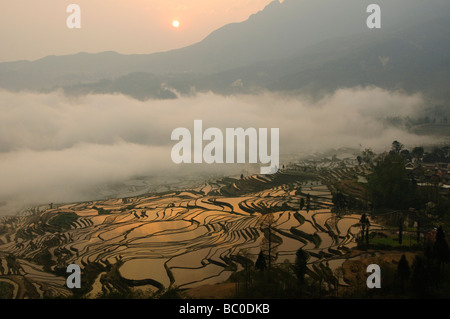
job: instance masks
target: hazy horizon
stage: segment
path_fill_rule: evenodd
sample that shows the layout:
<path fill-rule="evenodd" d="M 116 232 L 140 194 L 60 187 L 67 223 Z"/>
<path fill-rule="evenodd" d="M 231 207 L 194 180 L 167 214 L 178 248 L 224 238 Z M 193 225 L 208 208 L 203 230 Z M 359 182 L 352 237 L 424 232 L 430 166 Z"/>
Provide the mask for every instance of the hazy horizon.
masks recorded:
<path fill-rule="evenodd" d="M 0 38 L 7 49 L 0 52 L 0 62 L 8 62 L 24 60 L 34 61 L 52 55 L 69 55 L 81 52 L 96 53 L 114 51 L 123 54 L 148 54 L 180 48 L 201 41 L 213 31 L 227 24 L 244 21 L 251 15 L 262 9 L 273 0 L 225 1 L 209 1 L 201 0 L 179 1 L 152 1 L 134 0 L 124 3 L 120 1 L 110 1 L 106 4 L 100 0 L 79 0 L 72 2 L 56 2 L 49 0 L 36 1 L 25 0 L 20 2 L 8 2 L 0 5 L 1 11 L 7 13 L 0 20 Z M 81 9 L 81 29 L 67 29 L 66 20 L 70 14 L 65 12 L 70 3 L 78 4 Z M 176 29 L 171 25 L 173 20 L 180 20 L 180 27 Z"/>
<path fill-rule="evenodd" d="M 338 2 L 327 0 L 312 3 L 307 0 L 286 0 L 210 1 L 201 0 L 181 1 L 153 1 L 149 3 L 143 0 L 134 0 L 123 3 L 119 1 L 109 1 L 107 6 L 100 0 L 79 0 L 75 2 L 81 9 L 81 29 L 69 29 L 66 25 L 66 20 L 70 14 L 65 11 L 70 3 L 55 3 L 50 0 L 33 1 L 25 0 L 19 3 L 11 2 L 2 5 L 1 10 L 8 13 L 0 21 L 0 37 L 6 50 L 0 51 L 0 63 L 25 60 L 34 61 L 52 55 L 71 55 L 82 52 L 97 53 L 112 51 L 122 54 L 148 54 L 164 52 L 185 47 L 202 41 L 212 33 L 226 26 L 247 21 L 270 5 L 278 3 L 296 10 L 301 10 L 303 15 L 298 19 L 308 22 L 320 21 L 322 25 L 314 27 L 318 29 L 327 29 L 332 36 L 336 25 L 350 27 L 355 33 L 367 31 L 366 22 L 367 16 L 366 7 L 374 1 L 342 0 Z M 433 0 L 425 4 L 417 0 L 399 0 L 394 3 L 384 0 L 377 1 L 383 9 L 383 27 L 377 32 L 382 32 L 386 29 L 408 24 L 446 10 L 445 0 Z M 179 21 L 179 27 L 175 28 L 171 25 L 174 20 Z M 289 30 L 294 34 L 302 30 Z"/>

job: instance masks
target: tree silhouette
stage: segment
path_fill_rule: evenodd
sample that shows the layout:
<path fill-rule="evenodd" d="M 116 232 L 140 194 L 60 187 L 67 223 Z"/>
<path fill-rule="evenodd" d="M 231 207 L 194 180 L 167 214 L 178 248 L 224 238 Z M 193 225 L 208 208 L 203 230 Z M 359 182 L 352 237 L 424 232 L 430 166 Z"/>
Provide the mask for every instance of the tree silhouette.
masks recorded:
<path fill-rule="evenodd" d="M 296 255 L 294 270 L 298 280 L 298 281 L 301 286 L 304 282 L 307 268 L 307 262 L 309 258 L 309 254 L 306 252 L 301 248 L 297 250 Z"/>
<path fill-rule="evenodd" d="M 339 191 L 332 197 L 332 201 L 335 207 L 337 212 L 341 212 L 345 210 L 348 207 L 347 200 L 344 194 L 343 194 Z"/>
<path fill-rule="evenodd" d="M 256 269 L 256 264 L 253 263 L 252 257 L 247 249 L 241 249 L 238 254 L 237 256 L 239 259 L 239 263 L 244 267 L 244 271 L 245 289 L 248 290 L 251 282 L 251 269 L 254 265 Z"/>
<path fill-rule="evenodd" d="M 264 271 L 267 267 L 265 258 L 263 253 L 261 249 L 255 264 L 255 268 L 261 271 Z"/>
<path fill-rule="evenodd" d="M 305 201 L 303 197 L 302 197 L 300 201 L 300 210 L 304 210 L 303 209 L 305 206 Z"/>
<path fill-rule="evenodd" d="M 416 160 L 418 162 L 420 162 L 424 154 L 424 150 L 423 147 L 414 147 L 411 153 L 412 158 Z"/>
<path fill-rule="evenodd" d="M 412 157 L 410 153 L 407 149 L 404 149 L 400 151 L 400 155 L 404 158 L 405 161 L 411 161 Z"/>
<path fill-rule="evenodd" d="M 365 213 L 363 213 L 360 220 L 361 228 L 362 228 L 361 233 L 361 242 L 364 242 L 364 239 L 366 239 L 366 243 L 368 243 L 369 238 L 368 240 L 370 222 Z"/>
<path fill-rule="evenodd" d="M 398 264 L 397 271 L 400 281 L 401 292 L 405 291 L 404 290 L 404 281 L 408 279 L 409 279 L 410 273 L 410 269 L 409 264 L 404 254 L 403 254 Z"/>
<path fill-rule="evenodd" d="M 367 148 L 369 149 L 365 149 L 362 153 L 362 159 L 365 163 L 370 164 L 374 158 L 375 157 L 375 153 L 371 150 L 373 149 Z"/>
<path fill-rule="evenodd" d="M 362 157 L 358 155 L 356 159 L 357 159 L 358 163 L 358 165 L 361 165 L 362 163 Z"/>
<path fill-rule="evenodd" d="M 370 223 L 368 219 L 367 218 L 366 233 L 365 237 L 366 241 L 366 244 L 369 244 L 369 235 Z"/>
<path fill-rule="evenodd" d="M 433 249 L 433 253 L 438 263 L 438 270 L 440 274 L 440 272 L 443 265 L 448 262 L 449 258 L 449 248 L 445 238 L 445 235 L 442 226 L 439 226 L 436 234 L 436 238 Z"/>
<path fill-rule="evenodd" d="M 397 141 L 394 141 L 392 144 L 392 151 L 398 154 L 403 149 L 404 145 L 401 143 Z"/>
<path fill-rule="evenodd" d="M 421 297 L 425 295 L 426 294 L 427 282 L 428 278 L 427 277 L 427 273 L 423 257 L 421 256 L 416 256 L 413 262 L 412 267 L 412 277 L 411 275 L 412 290 L 417 297 Z"/>
<path fill-rule="evenodd" d="M 306 205 L 306 209 L 309 214 L 309 211 L 311 207 L 311 198 L 310 194 L 307 194 Z"/>
<path fill-rule="evenodd" d="M 274 232 L 273 228 L 275 224 L 274 217 L 272 213 L 267 213 L 264 217 L 261 225 L 264 235 L 262 242 L 262 248 L 267 257 L 268 263 L 268 268 L 271 269 L 272 262 L 276 261 L 277 257 L 277 247 L 281 240 Z"/>
<path fill-rule="evenodd" d="M 397 154 L 388 155 L 378 161 L 373 173 L 368 176 L 368 188 L 374 208 L 384 208 L 404 210 L 410 207 L 412 199 L 412 185 L 406 173 L 403 158 Z"/>

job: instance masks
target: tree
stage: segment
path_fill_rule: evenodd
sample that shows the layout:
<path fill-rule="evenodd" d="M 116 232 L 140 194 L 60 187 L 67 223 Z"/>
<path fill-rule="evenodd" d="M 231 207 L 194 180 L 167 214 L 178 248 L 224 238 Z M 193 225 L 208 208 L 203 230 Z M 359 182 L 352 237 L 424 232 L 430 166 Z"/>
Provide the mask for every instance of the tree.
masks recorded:
<path fill-rule="evenodd" d="M 430 152 L 432 153 L 426 153 L 423 158 L 423 161 L 431 163 L 432 162 L 445 162 L 446 160 L 446 156 L 445 152 L 441 149 L 437 147 L 436 147 Z"/>
<path fill-rule="evenodd" d="M 360 222 L 362 231 L 361 229 L 361 243 L 364 239 L 365 231 L 365 226 L 366 226 L 365 222 L 366 216 L 364 213 L 361 217 Z"/>
<path fill-rule="evenodd" d="M 360 221 L 361 229 L 362 227 L 361 234 L 361 243 L 363 243 L 365 238 L 367 245 L 369 241 L 369 232 L 370 222 L 365 213 L 364 212 L 361 216 Z"/>
<path fill-rule="evenodd" d="M 445 235 L 442 226 L 439 226 L 436 235 L 436 239 L 434 244 L 433 251 L 435 257 L 438 263 L 438 269 L 439 273 L 441 271 L 441 267 L 443 264 L 448 262 L 449 258 L 449 248 L 445 238 Z"/>
<path fill-rule="evenodd" d="M 262 249 L 259 254 L 255 264 L 255 268 L 261 271 L 264 271 L 267 267 L 265 258 Z"/>
<path fill-rule="evenodd" d="M 375 153 L 371 150 L 373 149 L 367 148 L 369 149 L 365 149 L 362 153 L 362 159 L 365 163 L 370 164 L 374 158 L 375 157 Z"/>
<path fill-rule="evenodd" d="M 394 141 L 392 144 L 392 151 L 397 154 L 401 153 L 400 152 L 404 147 L 405 146 L 401 143 L 397 141 Z"/>
<path fill-rule="evenodd" d="M 261 226 L 264 233 L 264 237 L 262 241 L 262 248 L 267 257 L 268 263 L 268 268 L 271 269 L 272 262 L 276 261 L 277 257 L 277 246 L 282 240 L 274 233 L 273 228 L 275 224 L 275 221 L 272 213 L 267 213 L 263 218 Z"/>
<path fill-rule="evenodd" d="M 358 165 L 361 165 L 362 163 L 362 157 L 358 155 L 356 159 L 357 159 L 358 163 Z"/>
<path fill-rule="evenodd" d="M 307 212 L 309 213 L 309 211 L 311 207 L 311 198 L 310 194 L 307 194 L 306 205 Z"/>
<path fill-rule="evenodd" d="M 300 210 L 304 210 L 303 209 L 305 206 L 305 201 L 303 197 L 302 197 L 300 201 Z"/>
<path fill-rule="evenodd" d="M 414 147 L 411 153 L 412 158 L 419 162 L 422 160 L 424 153 L 424 148 L 422 147 Z"/>
<path fill-rule="evenodd" d="M 426 293 L 426 289 L 428 280 L 427 276 L 428 274 L 426 270 L 424 261 L 423 257 L 419 256 L 416 256 L 413 262 L 412 267 L 412 275 L 411 277 L 412 289 L 414 293 L 417 297 L 421 297 L 425 295 Z"/>
<path fill-rule="evenodd" d="M 309 259 L 309 254 L 301 248 L 297 250 L 296 255 L 295 263 L 294 267 L 294 271 L 297 277 L 299 284 L 301 285 L 304 283 L 306 271 L 307 271 L 307 262 Z"/>
<path fill-rule="evenodd" d="M 402 150 L 400 151 L 400 155 L 404 158 L 404 160 L 409 162 L 410 160 L 411 162 L 412 157 L 410 153 L 407 149 Z"/>
<path fill-rule="evenodd" d="M 237 255 L 236 257 L 240 259 L 236 260 L 244 267 L 244 271 L 245 289 L 248 290 L 251 282 L 251 269 L 254 265 L 256 269 L 256 265 L 253 262 L 252 257 L 248 250 L 246 249 L 241 249 Z"/>
<path fill-rule="evenodd" d="M 333 194 L 332 201 L 337 212 L 339 212 L 343 211 L 348 207 L 347 200 L 345 196 L 345 195 L 340 192 L 335 193 L 337 194 Z"/>
<path fill-rule="evenodd" d="M 409 264 L 404 254 L 403 254 L 398 264 L 397 270 L 397 274 L 400 280 L 401 293 L 402 292 L 404 291 L 404 281 L 408 279 L 409 279 L 410 273 L 410 269 Z"/>
<path fill-rule="evenodd" d="M 407 209 L 408 209 L 413 199 L 411 182 L 409 180 L 405 170 L 403 158 L 398 154 L 390 154 L 379 160 L 372 174 L 368 176 L 368 187 L 371 197 L 374 208 Z"/>
<path fill-rule="evenodd" d="M 344 278 L 344 272 L 342 267 L 337 267 L 333 272 L 334 275 L 336 279 L 336 296 L 339 297 L 339 283 L 341 278 Z"/>
<path fill-rule="evenodd" d="M 366 241 L 366 244 L 369 244 L 369 232 L 370 226 L 370 222 L 367 218 L 366 233 L 365 237 Z"/>

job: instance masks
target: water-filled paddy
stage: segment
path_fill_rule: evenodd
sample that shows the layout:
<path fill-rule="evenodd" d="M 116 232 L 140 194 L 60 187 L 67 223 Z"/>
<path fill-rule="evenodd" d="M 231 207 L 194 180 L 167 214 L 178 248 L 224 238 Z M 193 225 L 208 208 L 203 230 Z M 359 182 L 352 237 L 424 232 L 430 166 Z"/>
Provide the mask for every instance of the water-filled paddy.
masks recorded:
<path fill-rule="evenodd" d="M 120 268 L 120 272 L 121 276 L 127 279 L 135 280 L 139 280 L 152 279 L 158 281 L 166 287 L 168 287 L 170 283 L 170 280 L 165 269 L 164 264 L 168 259 L 133 259 L 125 262 Z"/>
<path fill-rule="evenodd" d="M 30 249 L 30 240 L 24 239 L 23 257 L 32 259 L 35 253 L 41 249 L 49 252 L 53 262 L 75 263 L 84 267 L 89 263 L 111 267 L 118 264 L 119 277 L 130 281 L 152 280 L 165 286 L 192 287 L 225 281 L 234 267 L 243 268 L 236 259 L 236 255 L 244 255 L 255 261 L 260 251 L 266 249 L 268 220 L 266 216 L 272 215 L 272 229 L 277 238 L 272 247 L 278 255 L 277 264 L 288 260 L 294 263 L 296 251 L 301 248 L 314 253 L 309 263 L 329 260 L 330 266 L 335 267 L 343 259 L 340 254 L 332 255 L 344 245 L 352 248 L 355 244 L 355 236 L 359 231 L 359 215 L 348 215 L 337 218 L 326 205 L 331 195 L 325 186 L 310 183 L 299 192 L 295 183 L 278 186 L 245 190 L 245 183 L 267 183 L 270 178 L 265 176 L 248 177 L 232 183 L 243 196 L 233 196 L 220 194 L 220 184 L 209 184 L 198 188 L 198 192 L 186 190 L 168 194 L 143 196 L 132 198 L 69 204 L 50 210 L 52 216 L 59 213 L 74 212 L 80 217 L 67 228 L 58 233 L 46 232 L 32 240 L 37 249 Z M 62 277 L 55 278 L 46 276 L 42 268 L 24 264 L 22 270 L 35 281 L 63 282 Z M 108 274 L 105 267 L 93 278 L 93 289 L 90 296 L 112 288 L 104 286 L 101 276 Z M 17 251 L 14 232 L 7 238 L 3 235 L 1 249 Z M 313 204 L 309 211 L 299 209 L 300 199 L 309 193 L 312 197 Z M 50 249 L 44 246 L 46 241 L 53 241 Z M 326 253 L 326 257 L 318 257 L 320 252 Z M 2 259 L 2 267 L 7 268 L 6 263 Z"/>

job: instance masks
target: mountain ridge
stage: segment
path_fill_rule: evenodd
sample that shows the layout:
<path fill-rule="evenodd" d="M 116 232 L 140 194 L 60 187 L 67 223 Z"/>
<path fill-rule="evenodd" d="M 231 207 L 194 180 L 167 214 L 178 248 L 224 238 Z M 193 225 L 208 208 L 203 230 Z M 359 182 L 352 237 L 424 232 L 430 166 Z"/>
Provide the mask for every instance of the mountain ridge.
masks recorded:
<path fill-rule="evenodd" d="M 222 94 L 237 93 L 247 93 L 264 89 L 285 91 L 311 89 L 315 90 L 333 90 L 341 86 L 370 85 L 406 87 L 410 91 L 419 90 L 421 85 L 432 86 L 427 79 L 416 80 L 415 85 L 411 84 L 412 79 L 426 73 L 433 80 L 433 73 L 426 69 L 426 65 L 430 65 L 442 87 L 449 80 L 442 67 L 449 64 L 445 57 L 450 51 L 445 42 L 450 38 L 448 31 L 450 25 L 440 22 L 444 31 L 437 35 L 432 33 L 438 25 L 439 15 L 448 20 L 448 14 L 437 5 L 429 8 L 417 0 L 400 0 L 394 3 L 382 0 L 384 21 L 381 30 L 370 30 L 364 26 L 366 1 L 346 0 L 342 2 L 353 6 L 336 6 L 330 11 L 331 0 L 327 0 L 311 5 L 305 1 L 286 0 L 282 3 L 274 0 L 261 11 L 250 16 L 246 21 L 226 25 L 214 31 L 201 41 L 183 48 L 149 54 L 137 54 L 125 55 L 110 51 L 93 54 L 84 52 L 63 56 L 48 56 L 35 61 L 20 61 L 0 63 L 0 88 L 16 91 L 24 90 L 49 91 L 62 88 L 69 94 L 102 93 L 122 93 L 144 100 L 150 98 L 176 98 L 175 90 L 187 95 L 194 88 L 198 91 L 211 91 Z M 401 59 L 397 60 L 404 68 L 397 67 L 396 73 L 382 75 L 378 69 L 380 64 L 384 67 L 393 65 L 392 55 L 396 54 L 394 48 L 402 51 L 408 61 L 416 65 L 408 65 Z M 433 50 L 441 50 L 444 57 L 441 61 L 441 69 L 435 63 Z M 368 64 L 376 72 L 358 69 L 356 62 Z M 426 15 L 417 21 L 413 18 L 421 14 L 424 8 L 428 10 Z M 402 47 L 394 40 L 396 31 L 400 40 L 404 39 Z M 433 39 L 433 48 L 420 49 Z M 450 98 L 439 89 L 438 98 Z M 400 4 L 415 3 L 405 10 Z M 380 52 L 376 58 L 370 50 Z M 430 1 L 436 5 L 440 1 Z M 380 43 L 380 48 L 376 48 L 376 43 Z M 388 60 L 380 63 L 380 58 Z"/>

